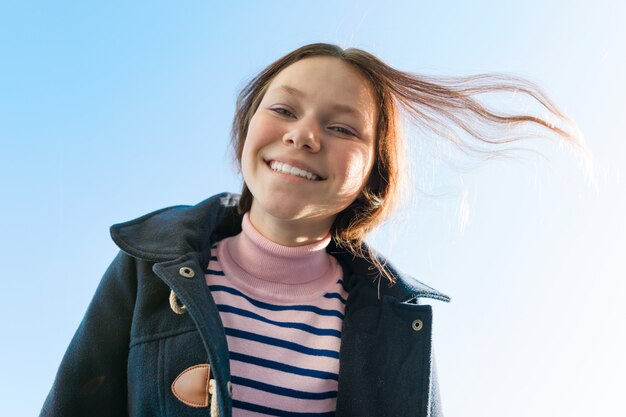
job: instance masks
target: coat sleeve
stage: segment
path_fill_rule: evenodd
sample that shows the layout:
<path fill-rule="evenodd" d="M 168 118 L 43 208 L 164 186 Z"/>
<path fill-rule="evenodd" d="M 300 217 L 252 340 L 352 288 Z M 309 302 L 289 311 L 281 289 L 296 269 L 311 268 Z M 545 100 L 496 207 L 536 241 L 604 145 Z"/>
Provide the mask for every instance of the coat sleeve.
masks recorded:
<path fill-rule="evenodd" d="M 130 338 L 130 331 L 137 289 L 136 264 L 135 259 L 120 251 L 105 273 L 82 321 L 69 345 L 60 365 L 53 385 L 41 410 L 40 417 L 119 416 L 127 416 L 127 366 Z"/>

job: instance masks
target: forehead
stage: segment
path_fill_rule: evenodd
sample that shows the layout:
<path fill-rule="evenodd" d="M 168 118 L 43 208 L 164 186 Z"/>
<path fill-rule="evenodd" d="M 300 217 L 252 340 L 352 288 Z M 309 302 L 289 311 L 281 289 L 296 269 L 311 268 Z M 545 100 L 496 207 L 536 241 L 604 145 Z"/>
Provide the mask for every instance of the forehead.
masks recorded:
<path fill-rule="evenodd" d="M 305 58 L 290 65 L 276 75 L 269 85 L 266 94 L 277 94 L 284 93 L 296 96 L 300 95 L 327 105 L 345 109 L 351 107 L 369 119 L 376 117 L 376 102 L 370 82 L 354 67 L 338 58 L 324 56 Z"/>

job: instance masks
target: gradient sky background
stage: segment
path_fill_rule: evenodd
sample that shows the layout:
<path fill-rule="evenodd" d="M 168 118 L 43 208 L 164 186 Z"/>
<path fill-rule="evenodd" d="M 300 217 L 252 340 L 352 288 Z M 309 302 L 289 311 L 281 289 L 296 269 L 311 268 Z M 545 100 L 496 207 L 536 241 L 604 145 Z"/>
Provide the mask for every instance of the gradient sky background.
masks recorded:
<path fill-rule="evenodd" d="M 303 44 L 320 41 L 364 48 L 397 68 L 417 72 L 448 75 L 498 71 L 519 74 L 539 83 L 581 127 L 596 163 L 596 184 L 591 183 L 575 157 L 551 141 L 525 143 L 547 156 L 475 164 L 461 160 L 455 167 L 441 159 L 418 137 L 411 157 L 419 190 L 396 218 L 369 240 L 398 267 L 453 297 L 452 304 L 434 302 L 436 351 L 444 408 L 448 416 L 479 417 L 626 416 L 626 283 L 626 151 L 623 124 L 626 119 L 626 7 L 622 1 L 427 1 L 275 1 L 245 2 L 62 2 L 2 2 L 0 6 L 0 156 L 2 285 L 0 363 L 0 414 L 4 416 L 36 416 L 50 387 L 60 361 L 102 275 L 118 249 L 109 238 L 108 226 L 165 206 L 196 203 L 219 191 L 238 191 L 240 183 L 227 149 L 235 95 L 243 83 L 271 61 Z"/>

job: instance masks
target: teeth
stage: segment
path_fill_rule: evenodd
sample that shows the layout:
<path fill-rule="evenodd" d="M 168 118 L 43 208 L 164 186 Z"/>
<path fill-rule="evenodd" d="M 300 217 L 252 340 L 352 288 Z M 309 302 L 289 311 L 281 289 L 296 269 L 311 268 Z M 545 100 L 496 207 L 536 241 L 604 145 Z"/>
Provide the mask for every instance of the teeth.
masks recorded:
<path fill-rule="evenodd" d="M 273 160 L 270 164 L 271 169 L 275 171 L 281 172 L 315 181 L 320 180 L 318 176 L 305 170 L 295 167 L 293 167 L 285 163 L 274 161 Z"/>

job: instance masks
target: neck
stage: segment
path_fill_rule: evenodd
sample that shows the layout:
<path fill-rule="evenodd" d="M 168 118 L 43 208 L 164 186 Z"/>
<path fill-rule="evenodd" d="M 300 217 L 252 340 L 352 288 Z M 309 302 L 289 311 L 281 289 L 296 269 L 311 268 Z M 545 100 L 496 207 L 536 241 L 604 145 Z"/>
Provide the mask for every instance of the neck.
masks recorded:
<path fill-rule="evenodd" d="M 256 230 L 264 237 L 275 243 L 285 246 L 299 246 L 306 245 L 322 241 L 328 238 L 330 229 L 334 218 L 320 220 L 318 219 L 281 219 L 259 210 L 255 210 L 254 202 L 249 213 L 249 220 Z"/>
<path fill-rule="evenodd" d="M 242 220 L 242 232 L 224 240 L 218 248 L 218 256 L 227 275 L 248 291 L 255 294 L 262 292 L 274 294 L 281 294 L 288 298 L 294 296 L 310 296 L 312 292 L 316 292 L 330 283 L 336 282 L 337 277 L 338 265 L 334 258 L 326 252 L 326 248 L 330 241 L 330 236 L 323 240 L 308 245 L 292 246 L 284 246 L 271 241 L 260 234 L 249 221 L 249 215 L 245 214 Z"/>

